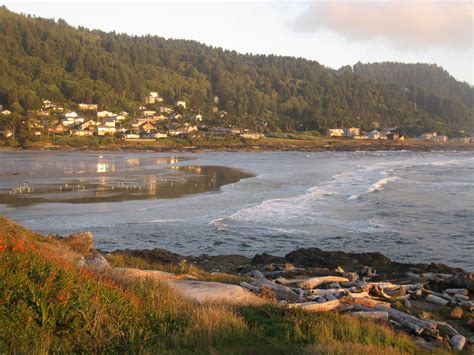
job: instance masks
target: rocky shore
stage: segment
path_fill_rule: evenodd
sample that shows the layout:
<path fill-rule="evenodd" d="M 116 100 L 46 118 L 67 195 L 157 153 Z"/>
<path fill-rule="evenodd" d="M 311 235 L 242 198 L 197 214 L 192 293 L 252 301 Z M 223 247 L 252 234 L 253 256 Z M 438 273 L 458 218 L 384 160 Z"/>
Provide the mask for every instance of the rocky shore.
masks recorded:
<path fill-rule="evenodd" d="M 325 251 L 318 248 L 297 249 L 282 257 L 263 253 L 250 258 L 239 255 L 219 255 L 183 256 L 163 249 L 145 250 L 119 250 L 108 255 L 142 260 L 150 265 L 183 265 L 190 264 L 214 274 L 227 273 L 247 278 L 239 285 L 258 296 L 275 302 L 281 306 L 293 308 L 300 308 L 310 312 L 336 311 L 359 317 L 388 321 L 394 326 L 426 340 L 446 342 L 455 350 L 461 350 L 469 344 L 474 343 L 474 273 L 439 263 L 423 264 L 398 263 L 380 253 L 347 253 L 339 251 Z"/>

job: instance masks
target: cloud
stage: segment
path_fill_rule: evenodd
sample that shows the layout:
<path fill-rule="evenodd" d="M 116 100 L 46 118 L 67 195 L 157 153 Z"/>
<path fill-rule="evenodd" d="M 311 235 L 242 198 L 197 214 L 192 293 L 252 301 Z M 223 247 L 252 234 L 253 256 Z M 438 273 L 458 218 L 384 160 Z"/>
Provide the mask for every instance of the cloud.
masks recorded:
<path fill-rule="evenodd" d="M 379 1 L 330 2 L 312 2 L 306 10 L 295 19 L 293 26 L 296 30 L 306 32 L 316 32 L 322 29 L 328 29 L 336 32 L 351 40 L 370 40 L 376 38 L 384 38 L 397 47 L 406 48 L 446 47 L 459 48 L 472 48 L 473 44 L 474 18 L 474 7 L 472 2 L 455 2 L 399 1 L 395 0 Z"/>

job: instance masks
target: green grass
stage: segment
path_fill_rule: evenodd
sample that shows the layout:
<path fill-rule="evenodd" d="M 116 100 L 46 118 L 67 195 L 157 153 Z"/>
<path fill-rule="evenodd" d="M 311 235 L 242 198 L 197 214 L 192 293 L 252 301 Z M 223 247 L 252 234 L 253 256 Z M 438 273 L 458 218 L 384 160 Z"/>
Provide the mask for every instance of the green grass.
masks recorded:
<path fill-rule="evenodd" d="M 198 304 L 177 295 L 165 285 L 149 282 L 139 283 L 128 286 L 121 285 L 103 275 L 99 276 L 83 269 L 79 269 L 58 257 L 58 244 L 23 228 L 5 218 L 0 216 L 0 353 L 70 353 L 74 352 L 93 353 L 212 353 L 239 354 L 338 353 L 382 353 L 387 354 L 414 353 L 419 351 L 409 337 L 379 323 L 331 313 L 313 314 L 294 309 L 286 309 L 270 304 L 260 306 L 234 307 L 222 304 Z M 117 258 L 112 263 L 121 264 Z"/>

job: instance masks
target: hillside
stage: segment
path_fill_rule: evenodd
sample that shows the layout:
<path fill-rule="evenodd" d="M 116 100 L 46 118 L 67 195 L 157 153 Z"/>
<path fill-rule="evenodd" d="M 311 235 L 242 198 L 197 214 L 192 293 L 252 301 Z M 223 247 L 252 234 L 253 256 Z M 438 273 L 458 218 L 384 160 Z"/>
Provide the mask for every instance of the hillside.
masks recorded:
<path fill-rule="evenodd" d="M 385 325 L 373 321 L 337 314 L 312 314 L 296 309 L 285 309 L 270 302 L 260 305 L 233 306 L 220 303 L 199 304 L 177 294 L 165 284 L 153 282 L 125 282 L 97 269 L 77 266 L 86 251 L 83 244 L 70 244 L 36 234 L 0 216 L 0 353 L 197 353 L 229 354 L 256 353 L 324 353 L 328 352 L 361 354 L 370 353 L 399 354 L 420 351 L 410 337 Z M 206 274 L 216 280 L 216 275 Z M 196 277 L 202 277 L 202 270 Z"/>
<path fill-rule="evenodd" d="M 282 130 L 318 130 L 322 132 L 327 128 L 353 125 L 368 130 L 376 126 L 397 126 L 414 135 L 429 130 L 451 133 L 474 128 L 472 106 L 465 106 L 466 99 L 453 100 L 458 91 L 472 95 L 472 88 L 450 80 L 448 88 L 433 92 L 427 87 L 425 104 L 415 107 L 413 100 L 400 85 L 392 85 L 390 80 L 368 80 L 360 75 L 360 70 L 333 71 L 314 61 L 298 58 L 257 55 L 246 55 L 204 45 L 194 41 L 168 40 L 154 36 L 139 37 L 72 27 L 62 20 L 57 21 L 18 15 L 2 7 L 0 14 L 0 105 L 17 112 L 39 108 L 43 99 L 66 103 L 82 102 L 99 104 L 104 109 L 124 109 L 132 113 L 143 102 L 147 92 L 156 91 L 169 103 L 183 98 L 193 108 L 211 116 L 214 104 L 229 114 L 230 122 L 250 127 L 259 126 L 267 131 Z M 452 90 L 453 85 L 464 89 Z M 431 100 L 435 93 L 438 100 Z"/>

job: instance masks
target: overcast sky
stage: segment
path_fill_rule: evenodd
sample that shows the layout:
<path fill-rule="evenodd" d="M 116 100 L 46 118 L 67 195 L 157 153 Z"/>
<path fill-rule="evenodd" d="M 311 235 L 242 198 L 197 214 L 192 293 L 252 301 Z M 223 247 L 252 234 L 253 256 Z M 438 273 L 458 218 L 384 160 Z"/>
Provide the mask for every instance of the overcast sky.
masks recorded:
<path fill-rule="evenodd" d="M 324 65 L 334 68 L 358 62 L 390 61 L 436 63 L 446 69 L 459 80 L 474 83 L 473 65 L 474 53 L 473 43 L 474 21 L 474 7 L 472 1 L 393 0 L 301 1 L 185 1 L 164 1 L 154 0 L 131 2 L 95 1 L 6 1 L 0 0 L 0 4 L 6 5 L 10 10 L 50 18 L 63 18 L 71 25 L 139 35 L 151 34 L 169 38 L 193 39 L 211 45 L 246 53 L 276 54 L 303 57 L 316 60 Z"/>

